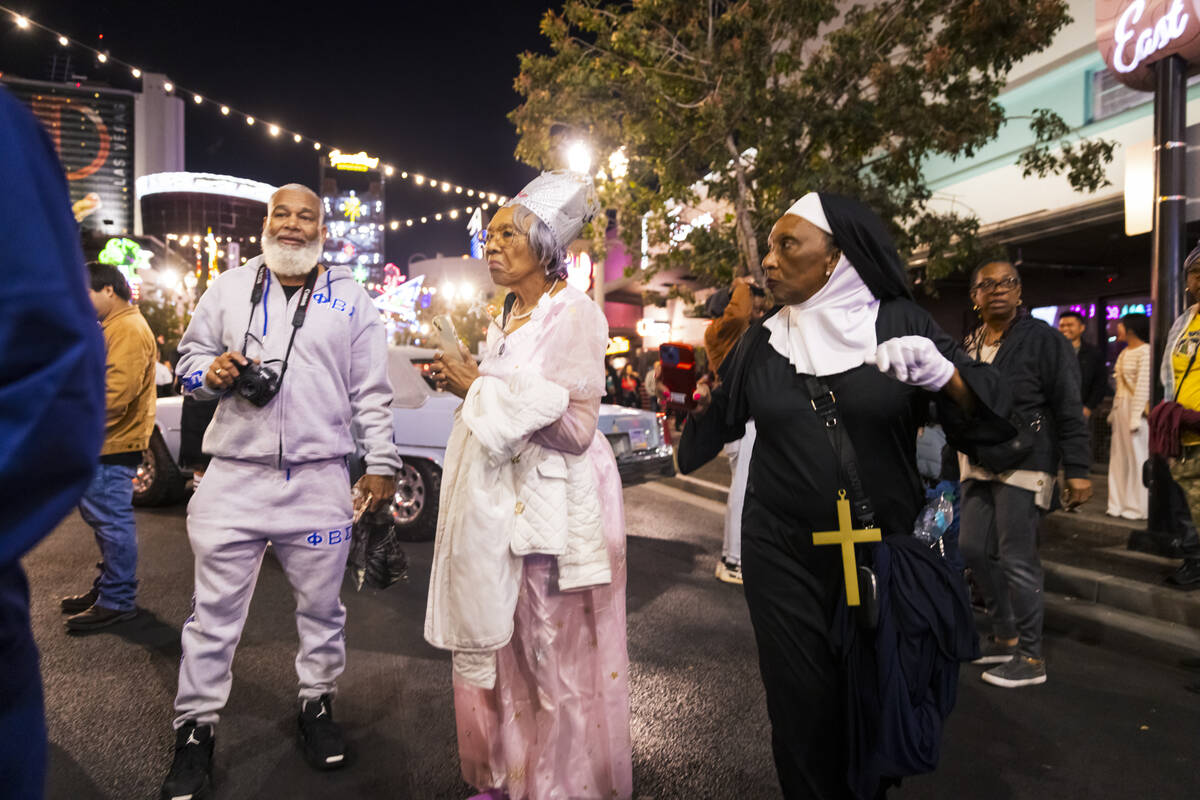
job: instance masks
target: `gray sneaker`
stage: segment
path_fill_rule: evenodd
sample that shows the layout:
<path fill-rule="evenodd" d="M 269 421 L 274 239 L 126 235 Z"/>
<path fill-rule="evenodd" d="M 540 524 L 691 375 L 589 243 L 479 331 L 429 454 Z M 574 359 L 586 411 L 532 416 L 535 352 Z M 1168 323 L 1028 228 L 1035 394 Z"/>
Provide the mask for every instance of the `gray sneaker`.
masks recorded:
<path fill-rule="evenodd" d="M 1016 653 L 1017 645 L 1016 641 L 1012 645 L 1000 643 L 994 636 L 990 635 L 982 641 L 980 646 L 981 656 L 971 662 L 976 665 L 997 664 L 1010 662 Z"/>
<path fill-rule="evenodd" d="M 999 687 L 1012 688 L 1043 684 L 1047 681 L 1047 675 L 1044 660 L 1020 656 L 984 672 L 981 678 L 986 682 Z"/>

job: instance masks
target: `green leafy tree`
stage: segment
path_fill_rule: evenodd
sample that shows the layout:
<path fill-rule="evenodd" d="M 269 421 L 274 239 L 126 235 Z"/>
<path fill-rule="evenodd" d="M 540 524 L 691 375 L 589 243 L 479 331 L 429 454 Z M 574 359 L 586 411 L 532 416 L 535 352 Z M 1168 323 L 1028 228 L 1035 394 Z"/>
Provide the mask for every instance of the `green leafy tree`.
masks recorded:
<path fill-rule="evenodd" d="M 979 258 L 984 248 L 973 216 L 933 212 L 922 166 L 930 156 L 971 157 L 1007 124 L 1032 124 L 1037 143 L 1021 158 L 1027 174 L 1067 171 L 1075 188 L 1093 191 L 1106 183 L 1101 166 L 1112 158 L 1111 142 L 1072 141 L 1067 125 L 1045 108 L 1022 120 L 1008 120 L 997 98 L 1015 61 L 1045 48 L 1068 19 L 1065 0 L 888 0 L 850 7 L 827 0 L 684 0 L 567 0 L 561 12 L 548 11 L 540 26 L 550 45 L 550 54 L 523 53 L 515 86 L 525 100 L 510 116 L 520 134 L 517 157 L 541 169 L 560 168 L 563 138 L 584 137 L 602 154 L 622 150 L 629 163 L 617 181 L 602 162 L 599 186 L 607 207 L 616 209 L 623 238 L 637 253 L 644 232 L 654 254 L 647 271 L 683 266 L 709 283 L 726 283 L 735 272 L 758 271 L 770 226 L 799 194 L 814 188 L 856 195 L 891 222 L 902 253 L 925 255 L 927 277 L 937 278 Z M 681 206 L 699 208 L 707 198 L 718 211 L 709 227 L 682 228 L 676 216 Z"/>

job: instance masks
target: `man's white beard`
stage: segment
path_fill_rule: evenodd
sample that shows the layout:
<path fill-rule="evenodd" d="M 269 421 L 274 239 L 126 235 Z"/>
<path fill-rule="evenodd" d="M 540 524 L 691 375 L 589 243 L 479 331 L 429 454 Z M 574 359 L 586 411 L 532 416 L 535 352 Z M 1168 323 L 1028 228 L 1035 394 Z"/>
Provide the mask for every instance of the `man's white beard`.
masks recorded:
<path fill-rule="evenodd" d="M 264 258 L 270 270 L 278 276 L 291 277 L 305 275 L 317 265 L 321 251 L 321 242 L 318 237 L 302 247 L 281 244 L 275 236 L 264 236 L 262 244 Z"/>

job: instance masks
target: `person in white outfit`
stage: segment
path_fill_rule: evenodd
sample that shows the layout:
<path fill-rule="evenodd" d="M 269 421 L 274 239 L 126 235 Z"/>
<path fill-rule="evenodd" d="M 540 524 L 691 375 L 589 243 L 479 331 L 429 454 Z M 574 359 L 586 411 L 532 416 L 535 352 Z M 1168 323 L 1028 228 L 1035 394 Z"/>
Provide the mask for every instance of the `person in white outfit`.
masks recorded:
<path fill-rule="evenodd" d="M 175 757 L 160 796 L 169 800 L 210 795 L 214 728 L 232 686 L 231 667 L 266 547 L 270 544 L 294 591 L 300 646 L 295 665 L 299 678 L 299 729 L 305 759 L 316 769 L 331 769 L 345 765 L 345 743 L 332 717 L 332 699 L 345 662 L 345 608 L 338 598 L 350 541 L 354 511 L 347 459 L 360 447 L 365 453 L 366 473 L 356 484 L 359 508 L 377 509 L 393 497 L 395 472 L 402 466 L 394 444 L 385 329 L 374 304 L 345 266 L 325 267 L 318 262 L 326 234 L 320 197 L 305 187 L 291 183 L 272 194 L 262 231 L 263 255 L 220 275 L 201 298 L 181 343 L 177 372 L 188 396 L 220 400 L 202 446 L 212 457 L 206 476 L 188 505 L 188 535 L 195 558 L 195 583 L 192 613 L 184 624 L 175 722 Z"/>
<path fill-rule="evenodd" d="M 1137 313 L 1124 315 L 1118 324 L 1118 340 L 1126 343 L 1114 366 L 1116 393 L 1108 420 L 1112 429 L 1108 478 L 1107 515 L 1130 519 L 1146 519 L 1148 514 L 1148 491 L 1142 480 L 1143 467 L 1149 456 L 1149 430 L 1146 418 L 1149 408 L 1152 356 L 1149 344 L 1149 320 L 1147 316 Z"/>

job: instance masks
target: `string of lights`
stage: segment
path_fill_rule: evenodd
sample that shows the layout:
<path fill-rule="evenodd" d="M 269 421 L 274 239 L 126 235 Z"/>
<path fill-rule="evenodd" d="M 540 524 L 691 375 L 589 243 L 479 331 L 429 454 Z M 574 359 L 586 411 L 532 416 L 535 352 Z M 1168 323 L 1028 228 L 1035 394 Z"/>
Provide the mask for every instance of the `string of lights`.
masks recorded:
<path fill-rule="evenodd" d="M 249 128 L 259 125 L 273 138 L 283 139 L 290 138 L 296 144 L 307 144 L 317 151 L 321 151 L 325 146 L 321 141 L 273 122 L 266 122 L 231 105 L 175 83 L 167 82 L 162 85 L 163 92 L 191 100 L 193 105 L 217 108 L 222 116 L 241 119 Z M 107 51 L 102 51 L 50 28 L 4 5 L 0 5 L 0 11 L 9 14 L 19 30 L 41 30 L 52 36 L 60 47 L 67 48 L 74 47 L 91 53 L 99 64 L 126 68 L 134 79 L 142 80 L 143 71 L 130 63 L 114 57 Z M 393 165 L 385 162 L 382 169 L 386 177 L 398 177 L 416 186 L 481 199 L 480 207 L 486 209 L 490 203 L 504 204 L 508 198 L 498 193 L 464 186 L 446 180 L 430 177 L 426 173 L 397 168 Z M 416 225 L 414 218 L 401 223 L 394 221 L 389 224 L 392 230 Z M 434 220 L 457 218 L 458 209 L 433 216 Z M 429 217 L 421 217 L 420 222 L 425 223 Z M 469 214 L 474 207 L 468 206 L 466 210 Z M 331 148 L 344 152 L 350 152 L 340 148 Z"/>

